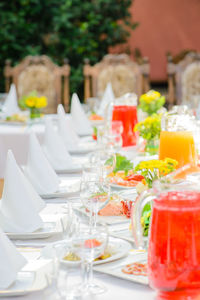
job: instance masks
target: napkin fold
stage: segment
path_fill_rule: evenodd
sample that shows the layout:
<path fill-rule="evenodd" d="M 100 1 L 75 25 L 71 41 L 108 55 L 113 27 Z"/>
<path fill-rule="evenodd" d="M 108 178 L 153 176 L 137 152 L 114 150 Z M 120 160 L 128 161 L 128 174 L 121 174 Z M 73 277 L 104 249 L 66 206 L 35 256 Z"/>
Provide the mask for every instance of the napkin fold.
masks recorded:
<path fill-rule="evenodd" d="M 33 186 L 40 195 L 50 194 L 55 192 L 58 191 L 59 187 L 59 178 L 51 166 L 46 157 L 33 131 L 30 135 L 29 140 L 29 147 L 27 164 L 24 169 L 24 172 L 27 177 L 33 185 Z"/>
<path fill-rule="evenodd" d="M 57 109 L 58 119 L 58 131 L 64 142 L 67 149 L 68 151 L 73 150 L 77 148 L 79 143 L 80 143 L 80 139 L 76 132 L 75 132 L 72 120 L 70 117 L 66 117 L 66 115 L 63 107 L 62 104 L 59 104 Z"/>
<path fill-rule="evenodd" d="M 61 137 L 55 130 L 51 119 L 46 117 L 45 122 L 45 133 L 44 138 L 43 149 L 47 158 L 54 170 L 65 170 L 73 166 L 72 158 L 68 152 L 64 143 Z"/>
<path fill-rule="evenodd" d="M 27 262 L 25 258 L 21 255 L 13 244 L 7 237 L 4 232 L 0 229 L 0 275 L 1 273 L 0 280 L 0 288 L 1 290 L 6 289 L 16 280 L 17 276 L 17 274 Z"/>
<path fill-rule="evenodd" d="M 20 111 L 17 100 L 17 95 L 16 88 L 14 84 L 11 84 L 11 86 L 8 94 L 2 107 L 2 110 L 5 115 L 5 116 L 9 116 L 15 114 L 15 113 L 19 113 Z"/>
<path fill-rule="evenodd" d="M 109 82 L 107 85 L 100 103 L 100 106 L 98 110 L 98 114 L 103 115 L 104 115 L 105 110 L 108 105 L 113 101 L 115 100 L 115 98 L 112 87 L 111 83 Z"/>
<path fill-rule="evenodd" d="M 13 154 L 11 150 L 9 150 L 7 156 L 6 167 L 3 192 L 1 201 L 0 202 L 0 227 L 6 232 L 16 233 L 33 232 L 43 226 L 43 223 L 39 213 L 45 206 L 44 202 L 39 196 L 29 182 L 25 177 L 23 173 L 17 164 Z"/>
<path fill-rule="evenodd" d="M 71 114 L 74 127 L 77 133 L 82 136 L 87 135 L 91 135 L 92 133 L 92 127 L 82 107 L 79 99 L 77 94 L 75 92 L 72 96 L 71 105 Z"/>

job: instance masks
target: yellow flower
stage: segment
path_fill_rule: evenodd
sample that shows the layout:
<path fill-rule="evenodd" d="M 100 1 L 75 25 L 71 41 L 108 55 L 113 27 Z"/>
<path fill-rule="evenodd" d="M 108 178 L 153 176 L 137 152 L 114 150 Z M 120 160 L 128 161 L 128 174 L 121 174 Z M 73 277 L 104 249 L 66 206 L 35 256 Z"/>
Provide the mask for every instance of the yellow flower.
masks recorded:
<path fill-rule="evenodd" d="M 35 105 L 36 108 L 42 108 L 47 106 L 47 98 L 44 96 L 40 96 L 42 97 L 38 97 Z"/>
<path fill-rule="evenodd" d="M 150 91 L 145 94 L 144 94 L 140 97 L 140 101 L 143 101 L 147 103 L 148 104 L 149 104 L 153 101 L 156 100 L 156 99 L 161 97 L 161 94 L 159 92 L 152 90 L 150 90 Z"/>
<path fill-rule="evenodd" d="M 33 96 L 29 96 L 31 97 L 26 98 L 25 102 L 26 106 L 32 108 L 33 106 L 34 108 L 37 100 L 37 97 Z"/>

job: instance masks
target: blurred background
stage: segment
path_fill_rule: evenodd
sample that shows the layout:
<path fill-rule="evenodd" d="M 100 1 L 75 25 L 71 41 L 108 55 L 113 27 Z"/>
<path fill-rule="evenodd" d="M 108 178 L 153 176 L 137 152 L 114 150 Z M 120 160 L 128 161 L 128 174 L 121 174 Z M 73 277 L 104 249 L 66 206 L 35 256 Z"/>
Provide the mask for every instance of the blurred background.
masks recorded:
<path fill-rule="evenodd" d="M 141 64 L 144 57 L 148 58 L 150 75 L 149 77 L 150 85 L 167 92 L 167 56 L 171 55 L 174 63 L 179 62 L 189 51 L 200 51 L 200 20 L 199 16 L 200 8 L 200 0 L 194 0 L 94 0 L 47 0 L 0 0 L 0 92 L 5 93 L 5 76 L 4 69 L 6 62 L 11 66 L 15 66 L 28 55 L 48 55 L 57 65 L 62 65 L 64 61 L 70 65 L 69 89 L 70 93 L 77 92 L 82 101 L 84 96 L 84 86 L 83 65 L 87 58 L 91 66 L 98 62 L 108 53 L 126 53 L 137 63 Z"/>

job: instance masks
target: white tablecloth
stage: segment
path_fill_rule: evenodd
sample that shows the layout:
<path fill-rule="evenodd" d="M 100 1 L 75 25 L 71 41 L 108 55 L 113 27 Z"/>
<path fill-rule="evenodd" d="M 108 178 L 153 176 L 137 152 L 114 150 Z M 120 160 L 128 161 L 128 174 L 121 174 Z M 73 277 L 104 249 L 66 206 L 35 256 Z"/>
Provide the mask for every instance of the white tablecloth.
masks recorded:
<path fill-rule="evenodd" d="M 113 299 L 118 300 L 124 299 L 129 300 L 151 300 L 155 299 L 156 295 L 154 291 L 147 286 L 139 284 L 129 281 L 117 278 L 103 273 L 95 272 L 94 276 L 97 281 L 105 286 L 107 290 L 107 292 L 103 294 L 97 296 L 85 297 L 84 300 L 109 300 Z M 13 297 L 10 299 L 20 300 L 18 299 L 25 300 L 47 300 L 48 296 L 46 295 L 47 291 L 43 290 L 45 291 L 37 292 L 21 297 Z M 48 204 L 47 208 L 44 210 L 48 213 L 61 213 L 63 204 Z M 77 282 L 74 280 L 74 276 L 72 276 L 69 270 L 68 280 L 72 281 L 76 284 Z M 78 270 L 74 272 L 80 273 L 80 269 L 76 269 Z M 39 239 L 33 242 L 38 244 Z M 41 244 L 45 241 L 40 240 Z M 80 281 L 80 276 L 78 280 Z"/>
<path fill-rule="evenodd" d="M 0 177 L 4 177 L 3 176 L 5 165 L 6 154 L 8 149 L 12 149 L 18 163 L 23 165 L 26 161 L 28 144 L 28 137 L 31 130 L 35 131 L 41 142 L 43 137 L 44 131 L 44 125 L 35 125 L 30 127 L 26 127 L 20 126 L 16 127 L 8 125 L 1 125 L 0 128 Z M 109 300 L 113 299 L 118 300 L 124 299 L 129 300 L 151 300 L 155 299 L 155 292 L 153 291 L 147 286 L 142 285 L 121 279 L 116 278 L 105 274 L 96 272 L 95 277 L 100 282 L 107 288 L 107 292 L 103 294 L 96 296 L 87 297 L 84 299 L 91 300 Z M 56 213 L 64 212 L 62 206 L 64 205 L 58 203 L 63 200 L 56 199 L 52 199 L 47 202 L 50 203 L 45 209 L 46 213 Z M 15 297 L 9 298 L 19 300 L 19 299 L 26 300 L 48 300 L 48 295 L 47 297 L 44 290 L 40 292 L 36 292 L 22 297 Z M 73 276 L 72 278 L 69 273 L 70 280 L 73 280 Z M 68 175 L 72 180 L 73 177 L 74 176 Z M 46 241 L 51 242 L 52 240 Z"/>

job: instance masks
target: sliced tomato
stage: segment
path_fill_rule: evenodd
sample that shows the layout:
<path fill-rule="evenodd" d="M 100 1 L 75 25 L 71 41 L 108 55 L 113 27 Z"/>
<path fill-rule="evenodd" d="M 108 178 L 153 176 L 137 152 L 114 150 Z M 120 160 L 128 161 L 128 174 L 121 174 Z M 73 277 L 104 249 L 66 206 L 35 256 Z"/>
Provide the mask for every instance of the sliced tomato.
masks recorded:
<path fill-rule="evenodd" d="M 143 180 L 144 178 L 144 176 L 137 174 L 132 174 L 134 175 L 130 175 L 125 178 L 126 181 L 130 181 L 135 180 L 133 181 L 138 181 L 138 182 Z"/>
<path fill-rule="evenodd" d="M 92 136 L 93 140 L 97 140 L 97 136 L 93 134 Z"/>
<path fill-rule="evenodd" d="M 84 244 L 85 248 L 92 248 L 99 247 L 101 244 L 101 242 L 95 239 L 89 239 L 87 240 L 86 240 Z"/>

